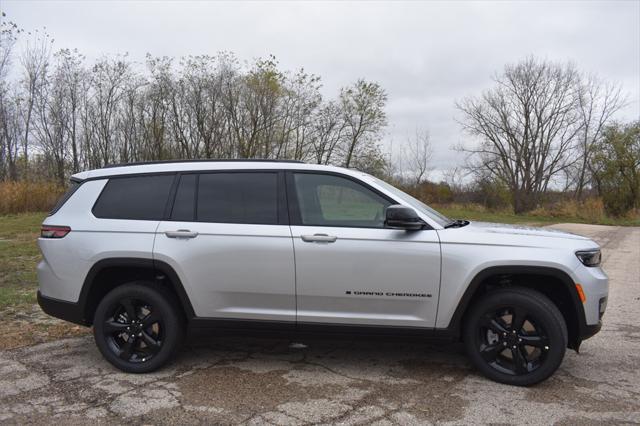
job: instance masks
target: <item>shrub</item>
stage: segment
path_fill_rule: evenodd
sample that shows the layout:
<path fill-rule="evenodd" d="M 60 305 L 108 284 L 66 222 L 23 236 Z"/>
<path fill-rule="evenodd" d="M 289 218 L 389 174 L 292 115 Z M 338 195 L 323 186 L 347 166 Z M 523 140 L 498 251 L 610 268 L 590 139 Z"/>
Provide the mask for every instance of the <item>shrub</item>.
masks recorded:
<path fill-rule="evenodd" d="M 591 223 L 602 223 L 606 217 L 604 204 L 601 198 L 596 197 L 588 198 L 581 202 L 574 199 L 568 199 L 562 200 L 539 207 L 529 213 L 532 216 L 562 218 L 574 218 Z"/>
<path fill-rule="evenodd" d="M 597 145 L 593 163 L 594 170 L 594 179 L 607 211 L 610 215 L 623 217 L 629 212 L 635 209 L 640 209 L 640 121 L 624 125 L 613 125 L 606 129 L 603 140 Z"/>
<path fill-rule="evenodd" d="M 58 198 L 64 193 L 65 189 L 57 184 L 49 182 L 32 182 L 23 181 L 19 182 L 0 182 L 0 214 L 12 214 L 28 212 L 47 211 L 51 209 L 55 204 Z"/>
<path fill-rule="evenodd" d="M 483 205 L 492 210 L 501 210 L 512 207 L 512 195 L 508 187 L 502 183 L 486 180 L 482 180 L 477 183 L 476 196 L 477 197 L 474 201 Z"/>
<path fill-rule="evenodd" d="M 436 203 L 440 204 L 445 203 L 449 203 L 453 201 L 453 193 L 450 187 L 444 183 L 424 182 L 407 190 L 409 193 L 419 199 L 428 204 L 432 203 Z"/>

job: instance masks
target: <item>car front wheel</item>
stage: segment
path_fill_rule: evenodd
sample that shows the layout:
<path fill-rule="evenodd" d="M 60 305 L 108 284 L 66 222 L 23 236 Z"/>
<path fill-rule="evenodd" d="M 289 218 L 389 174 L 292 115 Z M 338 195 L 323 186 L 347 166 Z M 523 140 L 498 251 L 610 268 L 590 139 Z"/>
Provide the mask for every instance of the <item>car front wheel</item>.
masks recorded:
<path fill-rule="evenodd" d="M 119 286 L 110 292 L 100 301 L 94 316 L 94 337 L 101 354 L 114 366 L 128 373 L 144 373 L 156 370 L 169 361 L 176 352 L 184 333 L 181 316 L 169 297 L 163 289 L 146 282 L 135 282 Z"/>
<path fill-rule="evenodd" d="M 557 307 L 543 294 L 527 288 L 510 288 L 493 291 L 485 295 L 472 307 L 465 320 L 464 341 L 467 352 L 474 365 L 487 377 L 498 382 L 512 385 L 527 386 L 541 382 L 551 376 L 561 364 L 567 347 L 568 337 L 565 321 Z"/>

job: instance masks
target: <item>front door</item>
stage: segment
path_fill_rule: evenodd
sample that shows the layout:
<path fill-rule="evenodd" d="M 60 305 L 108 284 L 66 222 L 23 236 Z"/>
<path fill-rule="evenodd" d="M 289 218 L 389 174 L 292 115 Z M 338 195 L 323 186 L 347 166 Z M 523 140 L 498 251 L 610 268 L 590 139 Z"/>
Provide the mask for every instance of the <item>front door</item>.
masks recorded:
<path fill-rule="evenodd" d="M 437 233 L 433 230 L 411 231 L 388 229 L 384 227 L 385 208 L 396 202 L 360 181 L 345 175 L 314 172 L 289 172 L 287 184 L 296 263 L 297 323 L 321 323 L 363 325 L 435 327 L 440 277 L 440 249 Z"/>
<path fill-rule="evenodd" d="M 179 276 L 198 317 L 220 319 L 265 320 L 295 322 L 295 289 L 294 256 L 284 197 L 284 172 L 224 172 L 181 174 L 169 220 L 159 222 L 154 245 L 154 259 L 170 264 Z"/>

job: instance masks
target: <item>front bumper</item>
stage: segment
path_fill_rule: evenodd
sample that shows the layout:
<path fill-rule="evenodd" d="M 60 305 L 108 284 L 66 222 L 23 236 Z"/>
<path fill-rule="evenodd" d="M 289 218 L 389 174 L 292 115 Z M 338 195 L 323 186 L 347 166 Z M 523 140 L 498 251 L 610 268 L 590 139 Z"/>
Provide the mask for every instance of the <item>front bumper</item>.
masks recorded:
<path fill-rule="evenodd" d="M 602 326 L 602 322 L 600 320 L 597 324 L 593 325 L 586 325 L 583 329 L 581 335 L 581 340 L 585 340 L 593 336 L 599 332 L 601 330 Z"/>
<path fill-rule="evenodd" d="M 54 298 L 43 296 L 39 290 L 37 293 L 37 300 L 39 305 L 44 312 L 54 317 L 80 325 L 89 325 L 84 318 L 84 313 L 79 304 L 71 302 L 59 300 Z"/>
<path fill-rule="evenodd" d="M 597 334 L 602 328 L 602 319 L 605 310 L 608 297 L 608 277 L 602 268 L 598 267 L 586 267 L 580 264 L 574 271 L 575 275 L 575 282 L 580 284 L 584 292 L 586 299 L 581 305 L 580 313 L 578 315 L 578 321 L 577 334 L 570 343 L 569 347 L 578 351 L 581 343 L 581 342 Z"/>

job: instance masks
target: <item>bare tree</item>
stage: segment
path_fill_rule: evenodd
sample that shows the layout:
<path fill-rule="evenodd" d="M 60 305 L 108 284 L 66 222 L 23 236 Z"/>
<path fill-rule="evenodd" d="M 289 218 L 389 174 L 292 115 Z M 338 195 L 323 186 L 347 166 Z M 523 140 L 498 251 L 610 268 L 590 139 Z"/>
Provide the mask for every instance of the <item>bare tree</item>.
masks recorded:
<path fill-rule="evenodd" d="M 0 157 L 2 168 L 1 177 L 7 177 L 11 180 L 18 180 L 17 160 L 19 153 L 20 142 L 22 135 L 22 122 L 20 114 L 19 94 L 10 92 L 7 90 L 0 90 Z"/>
<path fill-rule="evenodd" d="M 470 167 L 486 171 L 489 175 L 508 186 L 513 198 L 514 212 L 521 213 L 534 208 L 552 180 L 562 171 L 571 165 L 575 158 L 571 155 L 583 124 L 577 108 L 580 93 L 577 88 L 580 77 L 574 66 L 529 58 L 517 64 L 506 66 L 503 73 L 495 77 L 496 86 L 477 97 L 467 98 L 456 104 L 464 117 L 462 125 L 468 133 L 481 139 L 478 146 L 461 146 L 459 150 L 472 154 Z"/>
<path fill-rule="evenodd" d="M 593 171 L 591 167 L 595 147 L 602 138 L 604 130 L 611 121 L 613 115 L 626 104 L 626 99 L 618 85 L 607 84 L 595 76 L 590 76 L 579 84 L 578 108 L 582 128 L 579 135 L 578 147 L 579 159 L 575 168 L 575 196 L 579 199 L 583 199 L 583 191 L 588 184 Z"/>
<path fill-rule="evenodd" d="M 45 78 L 35 95 L 33 111 L 34 112 L 33 131 L 37 145 L 44 150 L 45 156 L 52 160 L 56 179 L 62 186 L 65 182 L 65 166 L 67 162 L 67 148 L 68 138 L 67 131 L 70 127 L 68 123 L 69 117 L 65 108 L 66 93 L 61 74 L 57 73 L 52 78 Z"/>
<path fill-rule="evenodd" d="M 116 59 L 103 58 L 94 65 L 92 72 L 93 101 L 91 117 L 94 121 L 90 124 L 96 130 L 96 146 L 91 148 L 99 155 L 100 165 L 105 166 L 116 159 L 115 127 L 118 108 L 124 92 L 125 84 L 131 77 L 130 66 L 125 57 L 115 58 Z"/>
<path fill-rule="evenodd" d="M 26 76 L 14 91 L 3 90 L 0 94 L 0 169 L 17 179 L 18 149 L 22 148 L 25 164 L 38 165 L 32 168 L 44 177 L 63 182 L 70 173 L 86 168 L 98 168 L 110 163 L 173 158 L 286 158 L 316 161 L 323 164 L 345 164 L 372 171 L 384 170 L 387 162 L 378 144 L 386 121 L 384 110 L 386 95 L 377 83 L 360 81 L 341 91 L 338 99 L 324 100 L 320 93 L 320 78 L 301 69 L 295 72 L 282 71 L 273 56 L 243 64 L 231 53 L 223 52 L 215 56 L 192 56 L 178 59 L 147 56 L 146 70 L 140 69 L 124 55 L 104 57 L 91 64 L 76 50 L 63 49 L 54 54 L 55 61 L 49 64 L 50 46 L 41 41 L 50 39 L 38 34 L 36 39 L 41 44 L 32 44 L 22 56 Z"/>
<path fill-rule="evenodd" d="M 418 185 L 423 182 L 431 168 L 431 162 L 433 154 L 433 149 L 428 131 L 421 129 L 416 129 L 414 136 L 408 138 L 404 154 L 406 163 L 408 170 L 412 177 L 412 182 L 414 185 Z"/>
<path fill-rule="evenodd" d="M 6 14 L 2 11 L 0 22 L 0 81 L 4 82 L 7 76 L 7 73 L 11 65 L 13 49 L 19 35 L 22 31 L 15 23 L 6 19 Z"/>
<path fill-rule="evenodd" d="M 330 101 L 324 106 L 320 108 L 313 118 L 313 125 L 314 129 L 311 144 L 313 152 L 313 160 L 318 164 L 328 164 L 332 163 L 336 149 L 344 139 L 346 123 L 343 119 L 343 115 L 338 104 L 334 101 Z"/>
<path fill-rule="evenodd" d="M 443 181 L 455 192 L 462 192 L 465 188 L 468 175 L 469 171 L 462 167 L 452 167 L 443 171 Z"/>
<path fill-rule="evenodd" d="M 57 67 L 54 74 L 56 78 L 62 86 L 63 95 L 62 98 L 64 114 L 67 116 L 63 121 L 69 138 L 69 145 L 71 149 L 71 168 L 74 173 L 80 171 L 80 165 L 79 120 L 81 104 L 81 93 L 83 80 L 87 79 L 87 74 L 83 67 L 85 57 L 76 50 L 63 49 L 55 54 L 57 61 Z"/>
<path fill-rule="evenodd" d="M 25 96 L 25 103 L 22 107 L 22 118 L 24 123 L 23 128 L 24 134 L 22 140 L 22 154 L 26 165 L 28 165 L 29 153 L 29 139 L 31 128 L 31 123 L 35 102 L 41 87 L 45 82 L 50 59 L 53 40 L 47 33 L 36 30 L 34 31 L 32 40 L 28 41 L 26 47 L 22 53 L 21 60 L 24 74 L 22 83 L 24 88 Z M 27 167 L 25 167 L 25 173 L 27 173 Z"/>
<path fill-rule="evenodd" d="M 0 178 L 4 179 L 7 176 L 13 180 L 17 179 L 16 159 L 19 134 L 19 128 L 18 111 L 16 102 L 17 98 L 12 95 L 11 85 L 7 80 L 7 76 L 11 65 L 13 49 L 19 35 L 22 31 L 15 23 L 6 19 L 6 14 L 2 11 L 0 22 Z"/>

